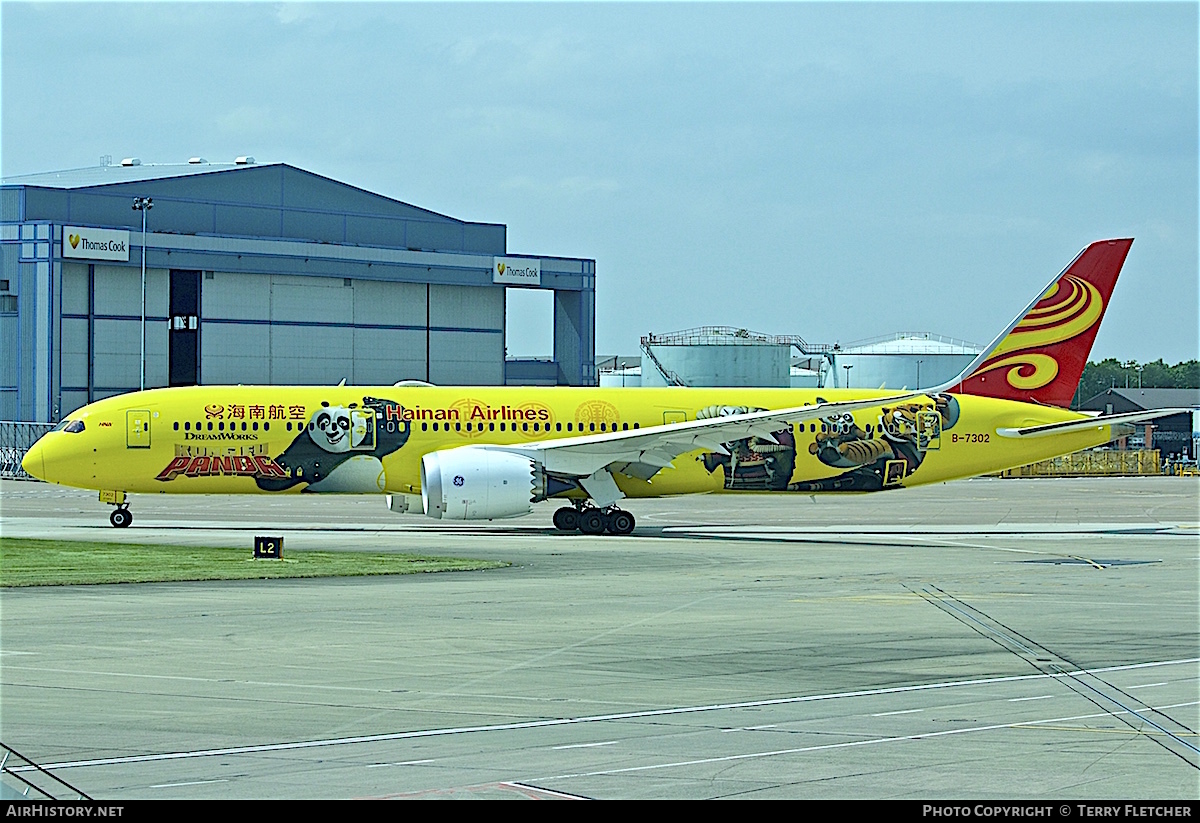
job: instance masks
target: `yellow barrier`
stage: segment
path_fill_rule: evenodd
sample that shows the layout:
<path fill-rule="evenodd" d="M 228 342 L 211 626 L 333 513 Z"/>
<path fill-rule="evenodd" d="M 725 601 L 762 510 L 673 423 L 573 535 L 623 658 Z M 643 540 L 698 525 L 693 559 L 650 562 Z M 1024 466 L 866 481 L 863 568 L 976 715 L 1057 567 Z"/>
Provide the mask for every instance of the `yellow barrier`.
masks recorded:
<path fill-rule="evenodd" d="M 1155 475 L 1162 474 L 1159 449 L 1144 450 L 1116 450 L 1084 451 L 1001 472 L 1001 477 L 1065 477 Z"/>

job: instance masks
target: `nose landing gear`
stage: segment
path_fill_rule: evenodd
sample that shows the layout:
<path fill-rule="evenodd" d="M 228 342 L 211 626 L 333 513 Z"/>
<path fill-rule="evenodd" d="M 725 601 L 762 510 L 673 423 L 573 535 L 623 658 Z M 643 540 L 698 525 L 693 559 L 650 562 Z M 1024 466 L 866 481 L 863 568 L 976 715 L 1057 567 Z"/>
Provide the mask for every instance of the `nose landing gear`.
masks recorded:
<path fill-rule="evenodd" d="M 118 491 L 108 491 L 102 490 L 99 494 L 99 502 L 111 504 L 116 507 L 110 515 L 110 523 L 117 528 L 125 528 L 131 524 L 133 519 L 125 493 Z"/>
<path fill-rule="evenodd" d="M 621 535 L 626 535 L 632 532 L 636 524 L 634 516 L 630 513 L 612 506 L 601 509 L 584 502 L 580 502 L 559 509 L 554 513 L 553 521 L 557 530 L 566 532 L 579 531 L 585 534 L 601 534 L 605 532 Z"/>
<path fill-rule="evenodd" d="M 132 522 L 133 518 L 126 502 L 115 508 L 110 515 L 110 521 L 112 525 L 117 528 L 124 528 L 129 526 Z"/>

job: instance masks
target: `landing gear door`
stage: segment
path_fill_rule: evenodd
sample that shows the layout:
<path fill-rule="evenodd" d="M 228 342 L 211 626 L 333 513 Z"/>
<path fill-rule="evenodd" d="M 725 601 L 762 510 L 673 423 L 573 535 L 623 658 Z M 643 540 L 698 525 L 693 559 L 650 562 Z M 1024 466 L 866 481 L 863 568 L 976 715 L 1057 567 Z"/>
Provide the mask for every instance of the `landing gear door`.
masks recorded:
<path fill-rule="evenodd" d="M 925 410 L 918 413 L 918 448 L 923 451 L 934 450 L 940 450 L 941 424 L 941 414 L 935 410 Z"/>
<path fill-rule="evenodd" d="M 148 410 L 127 410 L 127 448 L 150 448 L 151 444 L 150 419 L 151 415 Z"/>

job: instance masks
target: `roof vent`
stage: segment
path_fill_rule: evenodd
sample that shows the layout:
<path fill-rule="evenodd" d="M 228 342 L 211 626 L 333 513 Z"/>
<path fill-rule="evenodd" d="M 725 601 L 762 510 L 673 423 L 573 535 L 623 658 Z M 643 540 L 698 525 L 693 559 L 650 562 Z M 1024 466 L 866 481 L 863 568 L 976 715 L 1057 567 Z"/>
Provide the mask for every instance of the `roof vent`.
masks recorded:
<path fill-rule="evenodd" d="M 140 166 L 141 162 L 140 158 L 132 157 L 122 159 L 121 165 L 125 167 Z"/>
<path fill-rule="evenodd" d="M 194 165 L 203 164 L 207 164 L 208 161 L 202 157 L 197 156 L 189 158 L 188 164 Z"/>
<path fill-rule="evenodd" d="M 240 165 L 252 165 L 256 162 L 254 156 L 240 156 L 234 159 L 235 164 Z"/>

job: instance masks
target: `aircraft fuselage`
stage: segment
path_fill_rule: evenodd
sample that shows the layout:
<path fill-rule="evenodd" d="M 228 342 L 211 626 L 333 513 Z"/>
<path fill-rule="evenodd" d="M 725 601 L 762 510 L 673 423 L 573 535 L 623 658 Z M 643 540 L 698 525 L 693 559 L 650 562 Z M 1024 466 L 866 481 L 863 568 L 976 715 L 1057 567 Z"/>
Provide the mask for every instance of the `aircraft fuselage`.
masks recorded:
<path fill-rule="evenodd" d="M 58 430 L 41 439 L 27 460 L 32 474 L 62 485 L 130 493 L 261 494 L 304 492 L 421 494 L 421 456 L 472 444 L 517 446 L 579 436 L 649 428 L 743 412 L 887 396 L 895 392 L 842 389 L 641 388 L 197 386 L 138 392 L 100 400 L 67 416 L 78 431 Z M 779 427 L 771 439 L 752 437 L 725 444 L 724 452 L 703 448 L 681 455 L 647 478 L 612 467 L 619 490 L 631 498 L 702 492 L 792 492 L 874 491 L 939 482 L 984 474 L 1103 444 L 1110 438 L 1109 427 L 1036 439 L 1013 439 L 997 433 L 1002 429 L 1086 419 L 1085 415 L 1058 408 L 978 396 L 944 394 L 919 397 L 910 402 Z M 548 496 L 572 496 L 577 490 L 560 490 Z"/>

